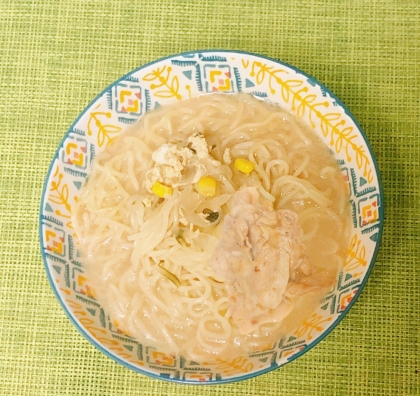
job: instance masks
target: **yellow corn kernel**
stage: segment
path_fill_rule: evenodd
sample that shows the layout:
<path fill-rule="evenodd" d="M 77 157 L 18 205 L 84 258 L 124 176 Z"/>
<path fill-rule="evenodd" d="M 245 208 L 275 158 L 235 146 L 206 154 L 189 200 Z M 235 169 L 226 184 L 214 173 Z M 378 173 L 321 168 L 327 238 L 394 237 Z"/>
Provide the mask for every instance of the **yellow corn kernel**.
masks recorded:
<path fill-rule="evenodd" d="M 160 183 L 160 182 L 157 181 L 153 184 L 152 189 L 153 193 L 159 197 L 164 198 L 173 194 L 173 188 L 170 186 L 165 185 Z"/>
<path fill-rule="evenodd" d="M 244 158 L 237 158 L 234 163 L 235 168 L 239 170 L 239 171 L 243 173 L 248 174 L 254 169 L 254 166 L 252 162 Z"/>
<path fill-rule="evenodd" d="M 198 181 L 197 186 L 198 191 L 201 195 L 206 196 L 214 196 L 216 192 L 217 182 L 213 177 L 209 176 L 204 176 Z"/>

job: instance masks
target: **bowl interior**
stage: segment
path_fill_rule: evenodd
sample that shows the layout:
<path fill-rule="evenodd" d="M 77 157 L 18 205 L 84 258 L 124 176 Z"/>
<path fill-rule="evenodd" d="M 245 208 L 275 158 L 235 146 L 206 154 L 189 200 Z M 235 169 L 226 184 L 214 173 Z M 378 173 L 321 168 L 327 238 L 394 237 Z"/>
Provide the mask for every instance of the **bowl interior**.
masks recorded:
<path fill-rule="evenodd" d="M 157 378 L 190 383 L 220 383 L 246 379 L 279 367 L 303 354 L 320 341 L 332 330 L 349 310 L 361 291 L 371 271 L 381 238 L 383 219 L 382 194 L 377 166 L 367 140 L 357 123 L 345 107 L 323 86 L 311 77 L 284 63 L 252 54 L 227 51 L 201 51 L 172 56 L 144 66 L 128 74 L 104 90 L 79 116 L 68 131 L 60 145 L 51 164 L 44 187 L 40 217 L 40 232 L 41 248 L 47 273 L 53 289 L 65 312 L 83 335 L 105 354 L 131 369 Z M 314 313 L 289 334 L 260 352 L 218 361 L 214 364 L 198 363 L 174 356 L 139 343 L 116 327 L 96 299 L 84 274 L 83 266 L 75 244 L 75 234 L 71 221 L 72 206 L 87 176 L 94 156 L 106 147 L 107 143 L 128 125 L 136 121 L 147 111 L 166 104 L 200 94 L 223 93 L 235 93 L 241 91 L 271 101 L 292 112 L 312 126 L 334 153 L 350 191 L 353 228 L 343 268 L 334 287 L 320 304 Z"/>

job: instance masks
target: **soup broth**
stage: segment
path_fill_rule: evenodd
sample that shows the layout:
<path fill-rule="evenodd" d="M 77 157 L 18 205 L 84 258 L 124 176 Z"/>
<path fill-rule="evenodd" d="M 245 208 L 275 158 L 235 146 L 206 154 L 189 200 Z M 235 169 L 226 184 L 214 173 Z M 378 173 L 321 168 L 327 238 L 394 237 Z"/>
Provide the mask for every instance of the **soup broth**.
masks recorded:
<path fill-rule="evenodd" d="M 93 161 L 91 172 L 72 213 L 89 285 L 117 328 L 144 344 L 197 361 L 210 361 L 216 357 L 246 353 L 264 349 L 307 317 L 334 284 L 343 260 L 349 237 L 350 219 L 347 188 L 340 169 L 330 151 L 312 129 L 279 107 L 244 94 L 230 95 L 213 94 L 194 98 L 151 111 L 117 137 Z M 253 281 L 257 275 L 248 274 L 240 279 L 233 269 L 241 248 L 228 249 L 236 240 L 235 227 L 241 224 L 260 233 L 256 236 L 245 234 L 243 267 L 252 265 L 261 278 L 277 271 L 280 264 L 260 254 L 261 264 L 254 264 L 257 240 L 273 249 L 274 256 L 281 258 L 283 265 L 278 281 L 268 276 L 267 282 L 273 282 L 272 296 L 265 303 Z M 238 299 L 246 297 L 258 312 L 251 314 L 242 327 Z M 280 215 L 295 223 L 288 229 L 278 220 Z M 258 219 L 262 225 L 257 227 L 251 219 Z M 298 256 L 292 249 L 300 249 Z"/>

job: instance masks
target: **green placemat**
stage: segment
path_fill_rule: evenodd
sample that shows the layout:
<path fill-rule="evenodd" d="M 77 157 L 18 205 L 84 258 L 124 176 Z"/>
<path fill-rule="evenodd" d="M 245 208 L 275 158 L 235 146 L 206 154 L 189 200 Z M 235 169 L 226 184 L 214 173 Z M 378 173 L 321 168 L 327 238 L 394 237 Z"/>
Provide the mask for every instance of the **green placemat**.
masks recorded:
<path fill-rule="evenodd" d="M 420 100 L 420 2 L 416 0 L 340 0 L 228 1 L 216 0 L 164 1 L 0 0 L 0 69 L 1 73 L 0 126 L 0 395 L 111 395 L 420 395 L 420 321 L 419 317 L 420 247 Z M 163 56 L 188 50 L 213 48 L 232 49 L 256 52 L 291 63 L 325 83 L 351 110 L 367 133 L 381 169 L 386 201 L 386 224 L 381 251 L 370 279 L 360 298 L 349 314 L 326 340 L 297 360 L 274 372 L 243 382 L 228 385 L 203 387 L 169 384 L 130 371 L 106 357 L 83 338 L 68 320 L 55 298 L 46 277 L 38 245 L 38 214 L 43 182 L 50 162 L 65 132 L 82 109 L 103 89 L 119 77 L 140 65 Z"/>

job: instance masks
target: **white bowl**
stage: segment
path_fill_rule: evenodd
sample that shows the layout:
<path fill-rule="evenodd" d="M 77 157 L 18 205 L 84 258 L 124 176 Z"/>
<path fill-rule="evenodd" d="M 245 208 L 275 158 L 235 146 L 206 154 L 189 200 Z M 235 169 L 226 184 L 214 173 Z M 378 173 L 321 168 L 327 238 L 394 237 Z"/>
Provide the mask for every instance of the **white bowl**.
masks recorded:
<path fill-rule="evenodd" d="M 40 242 L 47 275 L 58 300 L 74 325 L 90 342 L 109 357 L 129 368 L 152 377 L 183 383 L 224 383 L 250 378 L 280 367 L 304 354 L 329 334 L 348 312 L 360 294 L 372 269 L 380 243 L 383 223 L 383 195 L 377 165 L 368 141 L 354 118 L 341 102 L 325 87 L 313 78 L 291 66 L 276 60 L 249 53 L 229 51 L 198 51 L 171 56 L 141 67 L 123 77 L 107 88 L 90 103 L 69 129 L 59 147 L 49 169 L 43 192 L 40 215 Z M 106 147 L 107 143 L 129 124 L 135 122 L 148 110 L 191 96 L 216 92 L 235 93 L 242 91 L 269 100 L 292 112 L 312 126 L 334 153 L 350 188 L 353 224 L 351 242 L 337 284 L 319 305 L 311 317 L 305 320 L 292 332 L 272 345 L 270 349 L 225 360 L 220 359 L 217 364 L 198 364 L 181 357 L 174 357 L 127 336 L 112 324 L 104 310 L 92 294 L 75 246 L 74 233 L 70 218 L 72 206 L 87 175 L 94 156 Z"/>

